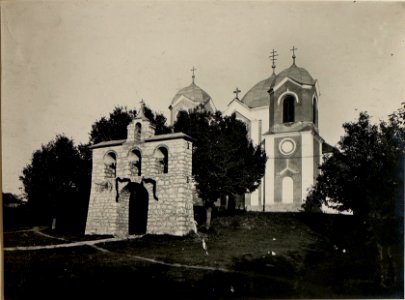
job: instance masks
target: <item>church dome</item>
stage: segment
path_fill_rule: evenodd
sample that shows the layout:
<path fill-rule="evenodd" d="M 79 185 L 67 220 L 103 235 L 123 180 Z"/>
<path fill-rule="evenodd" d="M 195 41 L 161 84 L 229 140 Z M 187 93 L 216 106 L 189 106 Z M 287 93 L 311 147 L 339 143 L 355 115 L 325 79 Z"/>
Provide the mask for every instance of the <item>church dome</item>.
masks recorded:
<path fill-rule="evenodd" d="M 199 105 L 201 103 L 203 104 L 207 103 L 211 98 L 207 92 L 206 92 L 198 86 L 193 82 L 193 83 L 177 92 L 177 93 L 174 97 L 171 103 L 173 105 L 179 98 L 183 96 Z"/>
<path fill-rule="evenodd" d="M 289 68 L 288 68 L 284 70 L 276 76 L 276 78 L 273 82 L 271 86 L 275 86 L 287 77 L 301 84 L 315 85 L 315 81 L 309 73 L 308 71 L 303 68 L 299 67 L 297 67 L 294 62 Z"/>
<path fill-rule="evenodd" d="M 270 87 L 276 78 L 275 74 L 273 73 L 270 77 L 261 81 L 251 88 L 244 96 L 241 101 L 249 107 L 252 108 L 260 107 L 269 105 L 269 96 L 268 91 Z"/>

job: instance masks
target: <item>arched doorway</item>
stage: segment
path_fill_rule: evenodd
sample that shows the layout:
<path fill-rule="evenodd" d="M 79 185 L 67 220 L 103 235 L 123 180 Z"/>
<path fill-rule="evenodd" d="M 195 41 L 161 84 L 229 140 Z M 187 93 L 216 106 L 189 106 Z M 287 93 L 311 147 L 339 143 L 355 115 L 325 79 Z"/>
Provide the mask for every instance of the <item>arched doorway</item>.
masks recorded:
<path fill-rule="evenodd" d="M 129 234 L 142 234 L 146 233 L 147 227 L 148 212 L 149 200 L 149 195 L 147 190 L 142 183 L 129 183 L 128 187 L 130 192 L 129 206 L 128 227 Z"/>
<path fill-rule="evenodd" d="M 291 177 L 284 177 L 282 181 L 282 203 L 293 203 L 293 180 Z"/>

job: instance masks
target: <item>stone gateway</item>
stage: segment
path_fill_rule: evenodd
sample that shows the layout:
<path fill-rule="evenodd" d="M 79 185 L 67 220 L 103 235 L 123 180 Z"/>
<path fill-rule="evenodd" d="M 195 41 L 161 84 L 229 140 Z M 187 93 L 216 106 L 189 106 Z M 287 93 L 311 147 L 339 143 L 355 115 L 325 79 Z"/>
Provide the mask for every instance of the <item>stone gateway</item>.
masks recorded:
<path fill-rule="evenodd" d="M 167 234 L 181 236 L 196 230 L 194 219 L 192 187 L 192 138 L 182 133 L 175 133 L 155 135 L 154 128 L 144 114 L 144 102 L 137 117 L 128 126 L 127 139 L 102 142 L 92 146 L 92 173 L 91 192 L 85 234 L 110 234 L 118 236 L 124 236 L 134 234 Z"/>

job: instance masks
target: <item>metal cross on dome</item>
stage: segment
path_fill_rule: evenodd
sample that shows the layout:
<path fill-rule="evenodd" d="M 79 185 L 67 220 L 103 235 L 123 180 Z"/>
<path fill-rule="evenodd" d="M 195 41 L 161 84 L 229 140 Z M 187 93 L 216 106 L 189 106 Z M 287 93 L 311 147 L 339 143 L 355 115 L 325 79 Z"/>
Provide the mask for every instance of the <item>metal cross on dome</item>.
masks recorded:
<path fill-rule="evenodd" d="M 269 56 L 272 61 L 272 66 L 273 72 L 274 74 L 276 66 L 275 63 L 276 59 L 277 61 L 276 56 L 278 56 L 277 51 L 273 49 L 270 56 Z"/>
<path fill-rule="evenodd" d="M 197 69 L 193 66 L 191 70 L 192 72 L 192 83 L 194 83 L 195 77 L 195 72 Z"/>
<path fill-rule="evenodd" d="M 295 54 L 295 50 L 298 50 L 298 48 L 295 48 L 294 45 L 292 49 L 289 50 L 293 52 L 293 57 L 292 55 L 293 60 L 293 64 L 295 64 L 295 58 L 296 58 Z"/>
<path fill-rule="evenodd" d="M 241 91 L 237 88 L 236 87 L 235 91 L 232 92 L 235 93 L 236 96 L 235 99 L 239 99 L 238 96 L 238 95 Z"/>

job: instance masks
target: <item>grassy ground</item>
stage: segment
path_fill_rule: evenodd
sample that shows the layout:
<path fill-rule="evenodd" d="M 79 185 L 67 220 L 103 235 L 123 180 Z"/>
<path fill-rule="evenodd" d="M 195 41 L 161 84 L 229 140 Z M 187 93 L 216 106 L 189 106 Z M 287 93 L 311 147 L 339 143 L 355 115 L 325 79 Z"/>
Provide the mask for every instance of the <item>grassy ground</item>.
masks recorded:
<path fill-rule="evenodd" d="M 88 296 L 92 299 L 163 298 L 190 299 L 259 298 L 403 298 L 403 285 L 389 290 L 381 290 L 376 287 L 374 273 L 374 259 L 361 238 L 353 231 L 355 219 L 351 216 L 332 216 L 285 213 L 244 213 L 236 215 L 215 217 L 212 232 L 182 238 L 166 236 L 145 236 L 141 239 L 96 244 L 107 252 L 88 246 L 50 250 L 5 252 L 5 289 L 6 299 L 75 299 Z M 16 246 L 21 233 L 5 235 L 5 247 Z M 394 256 L 403 264 L 403 247 L 399 240 Z M 41 244 L 38 239 L 46 237 L 36 236 L 32 242 Z M 202 246 L 202 237 L 206 241 L 207 253 Z M 148 261 L 141 258 L 154 259 L 165 264 Z M 26 239 L 21 243 L 29 244 Z M 403 267 L 401 275 L 403 280 Z"/>

